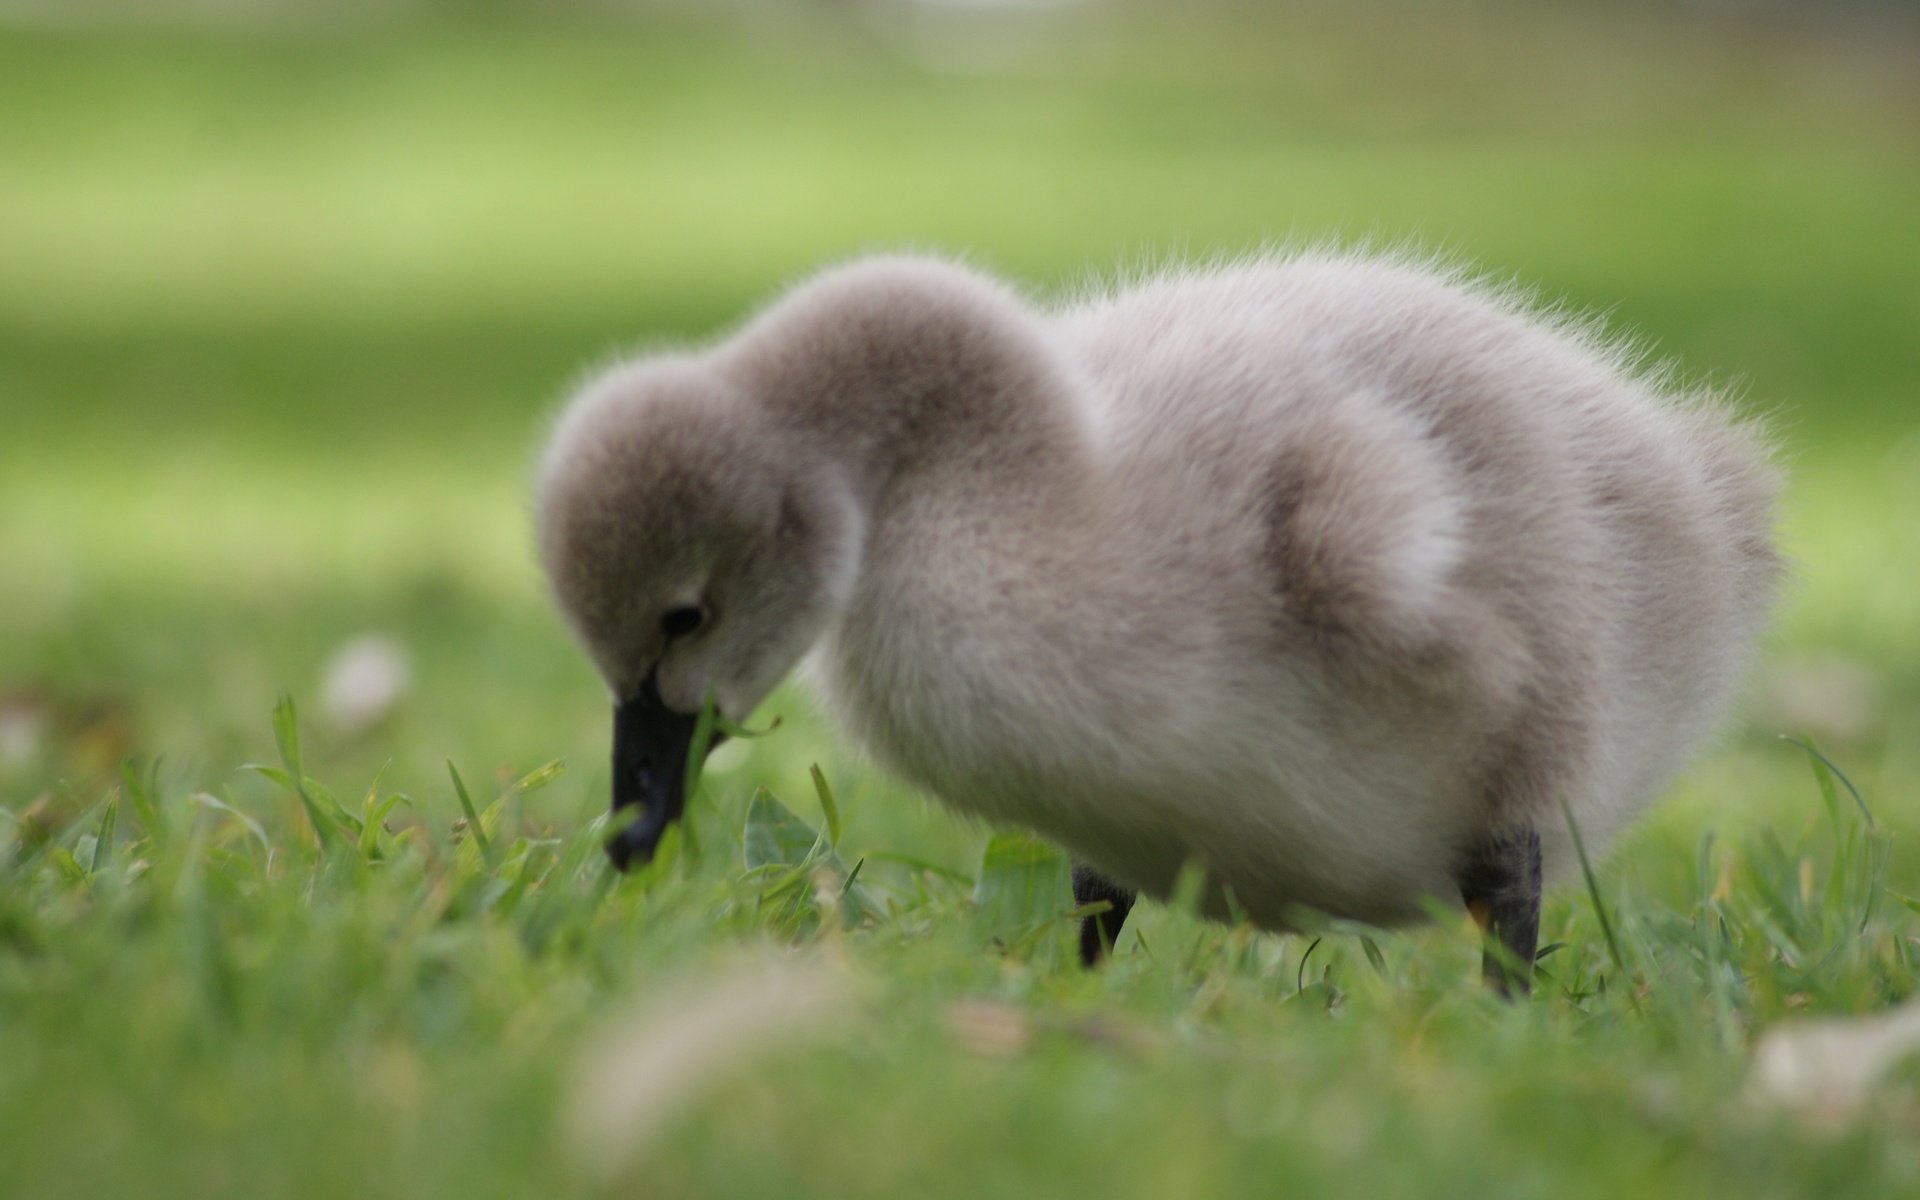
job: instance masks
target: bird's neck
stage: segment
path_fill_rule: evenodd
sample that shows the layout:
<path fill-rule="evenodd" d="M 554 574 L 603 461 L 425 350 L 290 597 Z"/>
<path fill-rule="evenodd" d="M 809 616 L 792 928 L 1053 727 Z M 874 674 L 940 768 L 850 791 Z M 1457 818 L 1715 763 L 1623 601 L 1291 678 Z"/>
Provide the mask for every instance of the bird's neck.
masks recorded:
<path fill-rule="evenodd" d="M 1032 503 L 1077 490 L 1092 448 L 1091 416 L 1071 367 L 1049 342 L 1040 316 L 1004 287 L 951 264 L 915 259 L 881 259 L 830 271 L 796 290 L 755 320 L 731 346 L 726 368 L 777 415 L 797 441 L 841 466 L 874 523 L 883 522 L 897 503 L 924 503 L 933 492 L 952 492 L 962 504 Z"/>
<path fill-rule="evenodd" d="M 822 278 L 765 314 L 732 343 L 739 355 L 727 365 L 746 391 L 782 418 L 798 453 L 841 465 L 866 522 L 853 585 L 816 664 L 821 693 L 848 731 L 906 777 L 938 791 L 1007 760 L 1041 761 L 1042 712 L 1071 710 L 1097 722 L 1138 699 L 1126 678 L 1147 676 L 1152 639 L 1135 635 L 1136 581 L 1117 565 L 1133 560 L 1102 499 L 1106 490 L 1094 397 L 1039 315 L 1000 287 L 943 264 L 867 264 Z"/>

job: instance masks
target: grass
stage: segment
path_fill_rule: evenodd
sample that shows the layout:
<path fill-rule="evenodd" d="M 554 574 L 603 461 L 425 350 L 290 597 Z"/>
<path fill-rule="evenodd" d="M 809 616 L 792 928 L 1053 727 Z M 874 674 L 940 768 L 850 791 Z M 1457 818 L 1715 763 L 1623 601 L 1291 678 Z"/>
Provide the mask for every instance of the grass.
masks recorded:
<path fill-rule="evenodd" d="M 95 1195 L 136 1182 L 150 1194 L 541 1194 L 971 1195 L 983 1188 L 1048 1192 L 1092 1178 L 1125 1195 L 1190 1186 L 1248 1195 L 1281 1181 L 1333 1191 L 1358 1178 L 1375 1195 L 1532 1190 L 1797 1195 L 1815 1179 L 1842 1193 L 1877 1194 L 1915 1169 L 1912 1098 L 1902 1091 L 1843 1138 L 1802 1137 L 1778 1114 L 1740 1099 L 1753 1032 L 1791 1014 L 1873 1010 L 1915 991 L 1917 914 L 1885 887 L 1888 839 L 1809 756 L 1812 820 L 1667 856 L 1669 897 L 1633 896 L 1616 884 L 1550 901 L 1536 999 L 1506 1007 L 1476 987 L 1477 940 L 1446 924 L 1389 937 L 1338 929 L 1313 942 L 1203 923 L 1174 908 L 1142 908 L 1109 968 L 1088 975 L 1072 964 L 1066 860 L 1023 836 L 994 837 L 968 872 L 914 863 L 864 839 L 858 818 L 837 843 L 766 791 L 710 787 L 659 864 L 627 878 L 612 875 L 599 852 L 605 821 L 554 821 L 540 798 L 565 780 L 555 763 L 499 789 L 451 819 L 374 784 L 344 802 L 310 776 L 290 704 L 272 718 L 281 764 L 254 769 L 282 793 L 264 804 L 170 791 L 131 769 L 104 801 L 57 827 L 32 810 L 3 824 L 0 1116 L 15 1195 Z M 728 1025 L 728 1041 L 763 1042 L 750 1068 L 658 1072 L 671 1092 L 640 1147 L 582 1151 L 564 1118 L 635 999 L 699 984 L 748 948 L 774 981 L 773 957 L 817 961 L 833 981 L 830 1016 L 763 1037 L 754 1025 Z"/>
<path fill-rule="evenodd" d="M 1003 65 L 960 70 L 834 18 L 758 32 L 708 20 L 402 21 L 335 27 L 0 29 L 0 398 L 0 1191 L 8 1195 L 766 1195 L 1195 1194 L 1879 1196 L 1920 1188 L 1920 1070 L 1898 1070 L 1859 1123 L 1822 1134 L 1743 1098 L 1752 1043 L 1777 1022 L 1879 1011 L 1914 994 L 1920 872 L 1920 622 L 1915 619 L 1920 297 L 1914 72 L 1871 39 L 1561 10 L 1355 8 L 1137 26 L 1038 26 Z M 818 260 L 898 242 L 956 247 L 1047 290 L 1120 262 L 1306 237 L 1417 238 L 1591 308 L 1780 417 L 1794 464 L 1784 532 L 1799 574 L 1748 705 L 1726 739 L 1627 842 L 1549 898 L 1535 999 L 1504 1007 L 1479 989 L 1476 941 L 1461 927 L 1267 936 L 1143 904 L 1103 972 L 1072 966 L 1063 862 L 1043 845 L 951 819 L 849 757 L 792 694 L 771 702 L 780 729 L 717 754 L 684 834 L 652 869 L 621 879 L 601 859 L 608 726 L 604 696 L 546 607 L 526 546 L 523 485 L 546 408 L 581 367 L 641 338 L 700 337 Z M 416 682 L 384 725 L 356 731 L 326 716 L 325 664 L 344 640 L 373 629 L 405 646 Z M 631 1062 L 642 1100 L 599 1092 L 594 1064 Z M 1780 738 L 1809 731 L 1866 798 L 1858 807 L 1823 760 Z M 579 1116 L 599 1096 L 615 1133 Z"/>

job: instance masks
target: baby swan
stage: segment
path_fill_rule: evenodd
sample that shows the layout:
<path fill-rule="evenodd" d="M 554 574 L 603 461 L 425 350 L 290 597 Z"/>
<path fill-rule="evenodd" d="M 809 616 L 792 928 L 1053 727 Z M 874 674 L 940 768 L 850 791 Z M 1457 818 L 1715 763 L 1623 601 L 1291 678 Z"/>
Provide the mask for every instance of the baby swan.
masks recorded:
<path fill-rule="evenodd" d="M 1615 349 L 1494 293 L 1402 262 L 1311 254 L 1163 276 L 1064 308 L 1041 308 L 972 269 L 928 258 L 872 258 L 818 274 L 708 349 L 616 365 L 586 385 L 560 418 L 537 475 L 536 536 L 555 597 L 615 699 L 613 804 L 645 809 L 609 846 L 617 865 L 647 858 L 682 804 L 683 769 L 696 715 L 709 696 L 724 717 L 740 720 L 809 652 L 826 705 L 881 764 L 959 810 L 1039 830 L 1076 854 L 1075 894 L 1114 905 L 1081 931 L 1089 962 L 1115 937 L 1137 890 L 1164 897 L 1188 860 L 1204 865 L 1209 909 L 1285 930 L 1304 909 L 1381 924 L 1417 917 L 1430 899 L 1467 906 L 1522 968 L 1535 954 L 1541 880 L 1569 865 L 1562 797 L 1590 846 L 1610 838 L 1663 787 L 1717 722 L 1765 618 L 1778 574 L 1770 527 L 1776 479 L 1762 442 L 1709 397 L 1669 397 Z"/>

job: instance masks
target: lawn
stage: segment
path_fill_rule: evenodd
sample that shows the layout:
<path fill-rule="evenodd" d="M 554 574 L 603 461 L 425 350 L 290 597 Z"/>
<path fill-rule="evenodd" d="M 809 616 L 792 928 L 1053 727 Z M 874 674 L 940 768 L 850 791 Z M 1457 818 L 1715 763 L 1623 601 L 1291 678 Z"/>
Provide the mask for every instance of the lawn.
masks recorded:
<path fill-rule="evenodd" d="M 1920 1195 L 1920 1067 L 1900 1067 L 1857 1115 L 1767 1106 L 1752 1095 L 1752 1047 L 1774 1027 L 1896 1006 L 1920 985 L 1920 630 L 1920 59 L 1901 35 L 1557 8 L 1378 4 L 1159 21 L 1067 7 L 1028 17 L 857 20 L 854 10 L 711 17 L 375 15 L 338 22 L 0 24 L 0 1196 L 543 1196 L 1420 1195 Z M 1458 926 L 1281 937 L 1195 921 L 1179 904 L 1142 906 L 1107 970 L 1083 974 L 1069 959 L 1063 862 L 1044 847 L 950 817 L 859 762 L 787 691 L 713 760 L 678 848 L 645 873 L 615 878 L 599 853 L 609 719 L 603 692 L 547 607 L 529 550 L 524 491 L 543 423 L 574 377 L 623 348 L 711 334 L 810 266 L 875 246 L 952 249 L 1051 294 L 1125 267 L 1323 239 L 1425 246 L 1588 310 L 1777 420 L 1793 474 L 1782 522 L 1796 577 L 1747 699 L 1725 736 L 1627 843 L 1549 897 L 1537 994 L 1505 1006 L 1478 989 L 1476 944 Z M 324 678 L 342 644 L 372 633 L 404 651 L 411 681 L 386 719 L 362 729 L 329 713 Z M 1785 736 L 1813 738 L 1849 786 Z"/>

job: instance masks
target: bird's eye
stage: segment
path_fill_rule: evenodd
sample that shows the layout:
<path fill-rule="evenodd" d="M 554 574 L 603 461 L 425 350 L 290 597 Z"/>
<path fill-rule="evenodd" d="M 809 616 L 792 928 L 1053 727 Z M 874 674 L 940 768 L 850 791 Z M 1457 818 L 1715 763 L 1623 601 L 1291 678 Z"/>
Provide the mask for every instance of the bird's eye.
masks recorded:
<path fill-rule="evenodd" d="M 690 635 L 696 631 L 705 623 L 706 615 L 702 608 L 688 606 L 670 610 L 661 618 L 661 629 L 667 639 L 671 640 Z"/>

